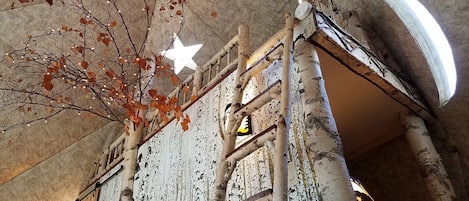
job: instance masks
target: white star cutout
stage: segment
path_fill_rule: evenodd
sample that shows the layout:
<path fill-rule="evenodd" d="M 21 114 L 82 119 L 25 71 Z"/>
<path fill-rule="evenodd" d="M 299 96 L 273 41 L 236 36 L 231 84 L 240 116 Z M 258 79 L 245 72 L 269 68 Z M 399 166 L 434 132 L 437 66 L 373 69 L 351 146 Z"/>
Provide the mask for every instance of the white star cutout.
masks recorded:
<path fill-rule="evenodd" d="M 174 36 L 173 49 L 172 49 L 165 51 L 161 51 L 160 54 L 169 59 L 173 61 L 174 61 L 174 70 L 175 74 L 177 74 L 185 67 L 187 67 L 193 70 L 197 67 L 197 65 L 193 60 L 192 58 L 198 51 L 202 46 L 202 44 L 200 44 L 184 47 L 184 46 L 176 34 L 174 32 Z"/>

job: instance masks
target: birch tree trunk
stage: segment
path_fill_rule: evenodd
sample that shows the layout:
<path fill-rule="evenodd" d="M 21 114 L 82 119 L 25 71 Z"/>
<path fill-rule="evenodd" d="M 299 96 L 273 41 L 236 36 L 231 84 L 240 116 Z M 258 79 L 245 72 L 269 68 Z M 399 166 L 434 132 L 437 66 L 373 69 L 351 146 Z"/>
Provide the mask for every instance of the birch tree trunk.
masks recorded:
<path fill-rule="evenodd" d="M 241 103 L 243 95 L 243 90 L 242 85 L 240 81 L 241 75 L 246 69 L 247 64 L 247 60 L 249 56 L 249 27 L 243 24 L 239 26 L 238 33 L 239 37 L 238 52 L 238 65 L 237 72 L 234 85 L 236 84 L 233 90 L 232 105 L 229 116 L 227 128 L 227 133 L 224 137 L 224 143 L 221 155 L 221 158 L 218 166 L 215 183 L 215 190 L 212 196 L 212 200 L 217 200 L 221 201 L 225 200 L 226 194 L 226 190 L 227 184 L 235 167 L 234 163 L 226 160 L 226 155 L 230 152 L 235 148 L 237 133 L 237 129 L 240 125 L 235 125 L 237 121 L 234 117 L 235 117 L 235 111 L 241 107 Z"/>
<path fill-rule="evenodd" d="M 136 168 L 139 142 L 141 142 L 143 130 L 143 123 L 141 123 L 137 126 L 132 121 L 129 126 L 128 134 L 126 136 L 124 154 L 124 158 L 123 179 L 121 188 L 120 201 L 133 201 L 133 191 L 134 177 Z"/>
<path fill-rule="evenodd" d="M 453 187 L 449 179 L 440 157 L 435 148 L 424 122 L 421 118 L 411 114 L 402 115 L 402 119 L 406 132 L 406 137 L 417 160 L 420 171 L 432 200 L 437 201 L 451 201 L 456 199 Z"/>
<path fill-rule="evenodd" d="M 288 166 L 287 161 L 288 139 L 288 130 L 290 123 L 289 101 L 290 85 L 290 65 L 294 23 L 293 18 L 289 13 L 285 13 L 286 22 L 286 26 L 288 30 L 285 36 L 283 55 L 283 59 L 281 91 L 280 115 L 277 122 L 278 126 L 277 131 L 277 135 L 275 144 L 274 163 L 274 173 L 273 196 L 273 201 L 281 201 L 288 200 Z"/>
<path fill-rule="evenodd" d="M 305 144 L 308 156 L 313 163 L 313 167 L 320 190 L 321 195 L 324 201 L 349 201 L 356 200 L 350 181 L 350 178 L 343 155 L 342 144 L 330 107 L 328 98 L 326 93 L 317 53 L 314 46 L 308 42 L 303 40 L 298 40 L 295 46 L 294 58 L 299 67 L 300 75 L 304 88 L 304 106 L 303 106 L 305 118 L 306 140 Z"/>

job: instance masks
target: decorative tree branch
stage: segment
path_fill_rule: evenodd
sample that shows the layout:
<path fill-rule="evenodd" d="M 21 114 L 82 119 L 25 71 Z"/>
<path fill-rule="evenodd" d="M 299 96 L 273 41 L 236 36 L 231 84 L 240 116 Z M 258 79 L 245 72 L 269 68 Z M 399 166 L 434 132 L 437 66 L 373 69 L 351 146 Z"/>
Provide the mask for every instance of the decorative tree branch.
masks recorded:
<path fill-rule="evenodd" d="M 146 0 L 142 0 L 143 7 L 141 9 L 145 16 L 140 23 L 145 27 L 134 28 L 128 25 L 133 25 L 126 13 L 120 8 L 126 4 L 115 0 L 107 1 L 90 1 L 76 0 L 73 10 L 78 11 L 77 23 L 73 25 L 62 25 L 57 29 L 50 30 L 41 35 L 27 36 L 24 47 L 4 54 L 1 65 L 7 65 L 6 71 L 0 73 L 0 115 L 10 115 L 15 112 L 24 113 L 23 118 L 13 122 L 0 125 L 2 132 L 22 126 L 41 121 L 47 122 L 48 119 L 66 110 L 75 110 L 78 115 L 85 114 L 123 123 L 129 118 L 136 126 L 142 123 L 148 123 L 137 113 L 149 108 L 158 109 L 159 113 L 163 115 L 173 111 L 177 108 L 177 101 L 169 99 L 152 88 L 151 82 L 156 75 L 168 75 L 176 77 L 172 72 L 170 66 L 162 63 L 162 57 L 150 58 L 144 58 L 144 52 L 153 14 L 153 8 Z M 170 5 L 184 4 L 184 1 L 169 1 Z M 94 9 L 101 9 L 97 13 Z"/>

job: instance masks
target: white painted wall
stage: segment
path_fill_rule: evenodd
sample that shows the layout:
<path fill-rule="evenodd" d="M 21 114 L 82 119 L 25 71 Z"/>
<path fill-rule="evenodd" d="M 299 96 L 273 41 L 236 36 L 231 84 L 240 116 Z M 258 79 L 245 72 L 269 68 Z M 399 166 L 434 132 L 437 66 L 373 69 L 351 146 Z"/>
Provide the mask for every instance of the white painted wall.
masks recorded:
<path fill-rule="evenodd" d="M 208 200 L 214 183 L 217 164 L 223 143 L 220 134 L 224 110 L 225 106 L 231 99 L 231 94 L 235 72 L 185 111 L 191 118 L 190 129 L 184 133 L 178 123 L 172 122 L 139 148 L 138 170 L 134 186 L 134 199 L 139 201 L 154 200 Z M 290 141 L 289 156 L 289 187 L 289 200 L 319 200 L 311 165 L 304 148 L 304 134 L 302 104 L 300 91 L 301 86 L 297 73 L 297 67 L 292 67 L 291 94 L 291 124 L 289 130 Z M 272 165 L 273 151 L 272 147 L 263 147 L 238 163 L 236 169 L 228 186 L 227 196 L 229 201 L 243 200 L 264 190 L 272 188 Z M 273 124 L 277 116 L 275 108 L 279 106 L 279 101 L 273 101 L 253 114 L 253 125 L 255 133 L 257 133 Z M 264 72 L 265 79 L 258 84 L 251 82 L 248 87 L 244 102 L 251 97 L 260 86 L 273 83 L 277 80 L 281 71 L 281 62 L 276 62 Z M 101 191 L 103 195 L 110 196 L 105 192 L 114 192 L 103 185 Z M 113 185 L 110 181 L 108 186 Z"/>
<path fill-rule="evenodd" d="M 104 177 L 109 178 L 101 184 L 100 188 L 100 192 L 98 201 L 118 201 L 120 196 L 121 187 L 122 179 L 122 174 L 114 174 L 114 173 L 122 168 L 121 164 L 116 166 L 116 167 L 104 176 Z"/>

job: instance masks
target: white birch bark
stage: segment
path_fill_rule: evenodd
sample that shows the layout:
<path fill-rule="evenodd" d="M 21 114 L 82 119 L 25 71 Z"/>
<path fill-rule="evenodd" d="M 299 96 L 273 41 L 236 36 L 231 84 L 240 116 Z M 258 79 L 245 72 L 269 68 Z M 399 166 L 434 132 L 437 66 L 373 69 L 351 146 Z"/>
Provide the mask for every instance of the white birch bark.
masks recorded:
<path fill-rule="evenodd" d="M 402 119 L 406 132 L 406 137 L 413 153 L 417 160 L 420 171 L 432 200 L 437 201 L 451 201 L 456 199 L 453 187 L 449 179 L 445 169 L 442 163 L 440 155 L 437 152 L 434 146 L 429 133 L 422 118 L 410 114 L 402 115 Z"/>
<path fill-rule="evenodd" d="M 355 199 L 354 192 L 350 183 L 350 178 L 343 155 L 342 143 L 332 114 L 325 88 L 317 53 L 314 46 L 308 42 L 303 40 L 296 41 L 294 60 L 298 63 L 300 76 L 304 86 L 304 113 L 305 117 L 306 141 L 305 145 L 308 155 L 313 162 L 313 168 L 316 174 L 317 180 L 320 190 L 322 200 L 327 201 L 346 201 Z"/>
<path fill-rule="evenodd" d="M 218 167 L 217 172 L 217 176 L 215 182 L 215 189 L 212 200 L 225 200 L 227 183 L 231 176 L 236 164 L 231 163 L 225 160 L 227 154 L 233 150 L 235 146 L 237 134 L 237 129 L 239 125 L 235 125 L 237 120 L 234 118 L 229 118 L 228 122 L 227 131 L 228 131 L 226 136 L 224 136 L 224 143 L 220 161 Z M 247 25 L 240 25 L 238 32 L 239 37 L 238 52 L 238 65 L 237 72 L 235 80 L 235 87 L 233 91 L 232 104 L 230 113 L 230 117 L 235 117 L 235 111 L 241 107 L 242 96 L 243 94 L 243 89 L 240 83 L 240 79 L 241 75 L 246 69 L 249 47 L 248 49 L 249 39 L 249 29 Z"/>
<path fill-rule="evenodd" d="M 129 127 L 128 134 L 126 137 L 124 155 L 124 164 L 122 185 L 121 188 L 120 201 L 133 201 L 133 191 L 134 177 L 136 168 L 138 149 L 139 143 L 141 142 L 143 130 L 143 122 L 138 125 L 138 126 L 131 122 Z"/>
<path fill-rule="evenodd" d="M 273 200 L 276 201 L 288 200 L 288 168 L 287 161 L 288 139 L 287 131 L 289 130 L 290 124 L 289 102 L 290 82 L 290 69 L 291 51 L 293 36 L 293 29 L 294 25 L 293 18 L 289 13 L 285 13 L 287 32 L 285 36 L 283 55 L 282 81 L 281 90 L 280 116 L 278 117 L 277 126 L 277 135 L 275 143 L 274 164 L 274 173 L 273 196 Z"/>

